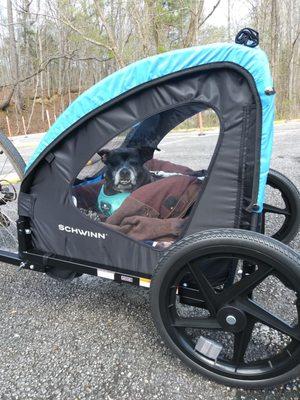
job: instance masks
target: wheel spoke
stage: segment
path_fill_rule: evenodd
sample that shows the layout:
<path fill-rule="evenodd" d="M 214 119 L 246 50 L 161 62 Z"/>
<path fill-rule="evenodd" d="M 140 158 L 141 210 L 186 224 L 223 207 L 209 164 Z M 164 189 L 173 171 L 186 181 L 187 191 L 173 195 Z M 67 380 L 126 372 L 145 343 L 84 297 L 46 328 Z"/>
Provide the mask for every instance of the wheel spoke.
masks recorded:
<path fill-rule="evenodd" d="M 219 307 L 219 301 L 217 300 L 217 296 L 214 289 L 210 283 L 202 272 L 199 266 L 193 266 L 189 263 L 187 263 L 188 268 L 195 280 L 201 294 L 202 295 L 207 307 L 210 312 L 212 316 L 215 316 L 217 311 Z"/>
<path fill-rule="evenodd" d="M 272 272 L 273 268 L 264 266 L 259 266 L 259 268 L 254 272 L 241 278 L 241 280 L 234 284 L 230 287 L 221 292 L 218 296 L 222 299 L 222 304 L 228 303 L 236 298 L 241 295 L 250 293 L 253 289 L 267 277 Z"/>
<path fill-rule="evenodd" d="M 264 234 L 265 234 L 266 230 L 266 218 L 264 210 L 261 214 L 261 233 Z"/>
<path fill-rule="evenodd" d="M 246 299 L 241 299 L 236 302 L 236 305 L 256 319 L 258 321 L 268 326 L 289 336 L 294 339 L 300 341 L 300 331 L 299 327 L 292 327 L 282 320 L 275 316 L 270 313 L 252 300 L 244 298 Z"/>
<path fill-rule="evenodd" d="M 222 329 L 220 325 L 215 318 L 179 318 L 175 319 L 172 325 L 173 326 L 179 328 L 184 328 L 205 329 Z"/>
<path fill-rule="evenodd" d="M 300 329 L 300 298 L 299 298 L 297 293 L 297 298 L 295 302 L 296 307 L 297 311 L 298 319 L 297 324 Z"/>
<path fill-rule="evenodd" d="M 270 213 L 283 215 L 288 216 L 290 216 L 290 213 L 288 209 L 282 209 L 278 207 L 268 204 L 264 203 L 263 208 L 264 213 Z"/>
<path fill-rule="evenodd" d="M 255 321 L 251 316 L 248 320 L 247 324 L 243 331 L 236 333 L 234 339 L 234 349 L 233 356 L 232 360 L 237 366 L 243 363 L 246 350 L 250 341 Z"/>
<path fill-rule="evenodd" d="M 0 175 L 2 175 L 2 173 L 8 159 L 6 156 L 5 162 L 2 164 L 2 168 L 0 172 Z"/>

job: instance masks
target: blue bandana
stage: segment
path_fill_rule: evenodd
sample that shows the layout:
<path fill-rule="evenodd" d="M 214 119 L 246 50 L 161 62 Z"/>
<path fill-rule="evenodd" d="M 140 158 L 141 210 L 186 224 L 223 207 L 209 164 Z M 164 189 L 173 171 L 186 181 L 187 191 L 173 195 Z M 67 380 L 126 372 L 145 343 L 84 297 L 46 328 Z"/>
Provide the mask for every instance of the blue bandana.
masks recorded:
<path fill-rule="evenodd" d="M 122 204 L 125 200 L 131 193 L 129 192 L 122 192 L 112 195 L 106 195 L 104 191 L 104 185 L 103 185 L 98 196 L 97 203 L 99 211 L 106 217 L 108 217 L 112 215 Z"/>

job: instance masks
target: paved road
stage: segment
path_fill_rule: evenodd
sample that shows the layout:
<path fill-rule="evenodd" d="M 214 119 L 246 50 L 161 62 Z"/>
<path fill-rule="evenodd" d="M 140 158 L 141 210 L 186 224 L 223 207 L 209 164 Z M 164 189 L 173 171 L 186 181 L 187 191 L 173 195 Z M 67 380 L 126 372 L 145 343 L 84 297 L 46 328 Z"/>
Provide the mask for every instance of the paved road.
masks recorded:
<path fill-rule="evenodd" d="M 0 270 L 1 289 L 0 294 L 0 399 L 67 399 L 111 399 L 115 400 L 162 399 L 192 400 L 197 399 L 239 399 L 300 399 L 300 385 L 296 382 L 278 389 L 252 392 L 220 386 L 190 371 L 164 346 L 158 336 L 150 316 L 148 291 L 125 285 L 121 285 L 98 278 L 85 276 L 68 283 L 57 282 L 44 275 L 28 271 L 17 272 L 15 267 L 3 265 Z M 289 123 L 276 127 L 275 146 L 272 166 L 288 175 L 300 188 L 300 123 Z M 193 154 L 185 143 L 186 134 L 177 133 L 162 145 L 161 157 L 166 157 L 168 147 L 178 160 L 185 159 L 192 166 L 205 165 L 217 136 L 213 133 L 199 138 L 195 132 L 189 134 L 193 147 Z M 17 140 L 17 145 L 26 158 L 32 150 L 28 144 Z M 294 248 L 300 249 L 299 235 L 293 243 Z"/>

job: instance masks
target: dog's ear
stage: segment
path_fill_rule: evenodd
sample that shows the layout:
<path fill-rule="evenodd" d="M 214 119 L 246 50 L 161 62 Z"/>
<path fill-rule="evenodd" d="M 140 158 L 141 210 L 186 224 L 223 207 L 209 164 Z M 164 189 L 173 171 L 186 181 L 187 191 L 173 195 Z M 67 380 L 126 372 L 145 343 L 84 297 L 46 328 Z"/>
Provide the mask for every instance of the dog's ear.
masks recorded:
<path fill-rule="evenodd" d="M 105 164 L 107 163 L 108 158 L 110 151 L 109 149 L 103 149 L 97 152 L 97 153 L 100 157 L 102 162 Z"/>
<path fill-rule="evenodd" d="M 142 159 L 143 163 L 152 159 L 155 150 L 159 151 L 161 150 L 156 147 L 146 146 L 139 146 L 138 149 L 140 156 Z"/>

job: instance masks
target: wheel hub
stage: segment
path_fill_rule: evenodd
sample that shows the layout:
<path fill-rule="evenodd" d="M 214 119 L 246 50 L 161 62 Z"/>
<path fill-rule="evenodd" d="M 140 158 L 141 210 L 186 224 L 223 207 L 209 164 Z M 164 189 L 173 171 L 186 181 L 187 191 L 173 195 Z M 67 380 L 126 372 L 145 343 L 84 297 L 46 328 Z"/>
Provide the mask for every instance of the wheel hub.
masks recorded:
<path fill-rule="evenodd" d="M 247 320 L 246 316 L 244 312 L 238 308 L 233 306 L 224 306 L 218 311 L 217 315 L 217 319 L 220 324 L 224 330 L 232 332 L 238 332 L 242 331 L 245 327 L 247 322 Z"/>
<path fill-rule="evenodd" d="M 229 314 L 226 318 L 226 322 L 230 325 L 232 326 L 236 325 L 237 321 L 238 320 L 234 317 L 236 316 L 230 315 Z"/>

